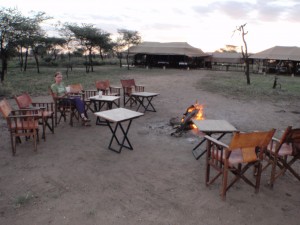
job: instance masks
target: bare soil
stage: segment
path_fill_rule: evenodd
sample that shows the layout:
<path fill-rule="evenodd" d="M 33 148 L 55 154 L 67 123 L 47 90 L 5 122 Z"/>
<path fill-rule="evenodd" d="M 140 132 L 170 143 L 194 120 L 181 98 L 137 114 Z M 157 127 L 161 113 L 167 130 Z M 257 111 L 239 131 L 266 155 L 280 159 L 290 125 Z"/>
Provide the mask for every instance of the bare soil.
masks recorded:
<path fill-rule="evenodd" d="M 273 191 L 268 187 L 269 169 L 263 172 L 260 191 L 257 195 L 250 186 L 241 181 L 229 190 L 226 201 L 222 201 L 219 196 L 220 182 L 209 187 L 205 187 L 205 156 L 196 161 L 192 153 L 193 147 L 202 139 L 190 131 L 179 137 L 169 135 L 175 130 L 169 125 L 170 118 L 181 117 L 187 108 L 197 100 L 200 104 L 204 104 L 206 119 L 225 119 L 242 131 L 277 129 L 277 137 L 289 125 L 299 126 L 300 122 L 299 114 L 300 102 L 279 102 L 275 103 L 256 101 L 239 101 L 236 96 L 226 97 L 198 89 L 194 86 L 202 77 L 201 71 L 187 71 L 179 70 L 173 74 L 152 77 L 141 74 L 132 76 L 137 82 L 146 85 L 146 91 L 161 93 L 152 101 L 158 112 L 146 112 L 144 116 L 134 120 L 128 135 L 134 150 L 123 149 L 120 155 L 107 149 L 111 135 L 108 127 L 95 125 L 95 117 L 91 112 L 92 127 L 84 127 L 77 123 L 71 128 L 68 123 L 61 122 L 56 128 L 54 135 L 47 131 L 47 141 L 40 140 L 37 153 L 33 151 L 32 143 L 28 141 L 17 146 L 17 153 L 14 158 L 11 154 L 10 140 L 5 121 L 1 119 L 0 150 L 0 225 L 43 225 L 47 224 L 60 225 L 130 224 L 183 225 L 258 224 L 280 224 L 299 225 L 300 183 L 288 173 L 276 181 Z M 37 99 L 50 100 L 49 96 L 42 96 Z M 299 161 L 295 168 L 300 172 Z M 230 137 L 223 139 L 227 141 Z"/>

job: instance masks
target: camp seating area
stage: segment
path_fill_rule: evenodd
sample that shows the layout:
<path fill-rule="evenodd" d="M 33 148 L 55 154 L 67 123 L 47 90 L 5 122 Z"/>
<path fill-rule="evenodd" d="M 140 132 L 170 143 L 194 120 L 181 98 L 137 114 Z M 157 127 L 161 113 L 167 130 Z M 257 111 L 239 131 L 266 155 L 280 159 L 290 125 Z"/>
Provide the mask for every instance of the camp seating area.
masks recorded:
<path fill-rule="evenodd" d="M 216 181 L 221 179 L 220 192 L 221 199 L 225 200 L 228 195 L 234 194 L 233 186 L 240 185 L 236 183 L 241 180 L 250 186 L 254 188 L 254 192 L 258 194 L 262 180 L 262 174 L 266 172 L 268 167 L 271 167 L 271 172 L 268 176 L 268 184 L 272 189 L 278 179 L 286 173 L 291 174 L 300 181 L 300 176 L 293 168 L 293 164 L 300 159 L 300 129 L 288 126 L 282 136 L 278 139 L 274 137 L 275 129 L 251 132 L 233 131 L 229 144 L 224 143 L 220 140 L 215 138 L 210 135 L 205 135 L 206 144 L 205 165 L 205 185 L 210 186 L 217 182 Z M 26 141 L 33 140 L 34 151 L 38 151 L 37 147 L 39 140 L 39 121 L 42 126 L 42 130 L 44 141 L 49 132 L 54 133 L 54 127 L 63 122 L 69 122 L 72 127 L 78 120 L 78 113 L 73 105 L 61 105 L 58 100 L 49 89 L 50 94 L 53 102 L 35 103 L 27 93 L 14 97 L 20 110 L 13 110 L 8 101 L 4 99 L 0 103 L 0 110 L 7 122 L 11 137 L 12 153 L 16 156 L 16 145 L 22 141 L 20 137 L 24 136 Z M 108 81 L 95 81 L 95 89 L 89 90 L 85 90 L 81 84 L 75 84 L 69 85 L 69 91 L 72 95 L 81 97 L 86 105 L 86 110 L 91 117 L 96 111 L 90 98 L 94 96 L 98 96 L 100 91 L 102 96 L 114 96 L 118 98 L 123 97 L 123 107 L 131 108 L 138 107 L 136 98 L 131 97 L 134 92 L 145 92 L 145 87 L 141 85 L 136 85 L 134 79 L 120 80 L 122 87 L 114 87 L 110 85 Z M 127 138 L 127 133 L 125 132 L 124 140 L 128 140 L 131 148 L 131 144 Z M 121 107 L 119 102 L 115 107 Z M 248 179 L 249 173 L 253 176 Z M 254 172 L 249 172 L 252 167 Z"/>

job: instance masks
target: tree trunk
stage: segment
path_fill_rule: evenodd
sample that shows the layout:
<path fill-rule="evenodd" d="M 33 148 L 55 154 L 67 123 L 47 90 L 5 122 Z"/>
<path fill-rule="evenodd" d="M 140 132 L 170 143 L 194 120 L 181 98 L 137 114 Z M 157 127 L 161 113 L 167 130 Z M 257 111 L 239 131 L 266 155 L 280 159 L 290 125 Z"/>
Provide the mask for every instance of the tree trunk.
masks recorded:
<path fill-rule="evenodd" d="M 93 66 L 92 53 L 92 49 L 90 49 L 89 52 L 89 63 L 91 70 L 91 72 L 95 72 L 93 70 Z"/>
<path fill-rule="evenodd" d="M 127 66 L 128 71 L 130 69 L 129 66 L 129 55 L 128 53 L 126 57 L 127 65 Z"/>
<path fill-rule="evenodd" d="M 28 55 L 28 48 L 26 48 L 25 57 L 24 70 L 22 71 L 26 71 L 27 69 Z"/>
<path fill-rule="evenodd" d="M 22 46 L 20 48 L 19 57 L 20 71 L 23 71 L 24 61 L 23 57 Z"/>
<path fill-rule="evenodd" d="M 245 73 L 247 80 L 247 85 L 250 85 L 251 81 L 250 83 L 250 79 L 249 64 L 249 60 L 250 59 L 246 58 L 246 69 Z"/>
<path fill-rule="evenodd" d="M 38 56 L 34 51 L 34 56 L 36 63 L 37 68 L 37 72 L 40 73 L 39 67 L 39 63 Z"/>
<path fill-rule="evenodd" d="M 7 73 L 7 71 L 8 61 L 6 57 L 2 55 L 1 57 L 2 59 L 2 64 L 1 79 L 1 83 L 5 82 L 4 81 L 5 76 Z"/>

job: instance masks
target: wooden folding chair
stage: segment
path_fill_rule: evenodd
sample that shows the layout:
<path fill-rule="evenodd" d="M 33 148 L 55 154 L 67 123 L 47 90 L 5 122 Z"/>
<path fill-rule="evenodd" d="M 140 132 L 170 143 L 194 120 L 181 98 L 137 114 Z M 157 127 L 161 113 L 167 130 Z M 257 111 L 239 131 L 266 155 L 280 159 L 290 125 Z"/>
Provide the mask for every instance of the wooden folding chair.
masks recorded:
<path fill-rule="evenodd" d="M 264 132 L 236 133 L 233 136 L 229 145 L 227 145 L 218 140 L 217 140 L 210 136 L 206 135 L 205 138 L 207 140 L 206 171 L 206 176 L 205 181 L 207 186 L 208 186 L 215 182 L 218 177 L 222 177 L 222 185 L 220 194 L 223 200 L 225 200 L 227 191 L 240 179 L 244 180 L 247 184 L 255 188 L 255 193 L 258 193 L 259 189 L 262 167 L 262 161 L 264 152 L 266 147 L 270 141 L 276 129 L 272 129 L 272 130 Z M 246 173 L 250 167 L 254 167 L 256 172 L 256 177 L 254 181 L 250 178 L 246 177 Z M 211 179 L 211 169 L 217 171 Z M 229 172 L 230 172 L 235 176 L 229 181 Z"/>
<path fill-rule="evenodd" d="M 91 103 L 90 97 L 96 96 L 98 93 L 98 91 L 96 90 L 84 90 L 84 99 L 86 111 L 87 113 L 89 109 L 93 114 L 95 112 L 94 108 L 92 106 L 92 101 Z"/>
<path fill-rule="evenodd" d="M 38 120 L 40 117 L 39 113 L 38 115 L 38 110 L 34 109 L 29 109 L 13 110 L 10 105 L 8 101 L 4 98 L 0 103 L 0 111 L 7 122 L 9 132 L 10 132 L 11 143 L 12 147 L 12 151 L 13 157 L 16 153 L 16 145 L 17 141 L 21 142 L 21 136 L 26 137 L 26 141 L 27 140 L 31 137 L 32 137 L 34 147 L 34 151 L 37 151 L 38 131 L 39 129 Z"/>
<path fill-rule="evenodd" d="M 55 125 L 57 126 L 60 122 L 62 118 L 63 118 L 66 123 L 66 121 L 67 115 L 70 114 L 70 125 L 73 126 L 73 119 L 79 120 L 79 116 L 76 108 L 73 104 L 69 103 L 62 102 L 62 100 L 65 98 L 57 97 L 55 96 L 50 86 L 49 88 L 48 88 L 53 100 L 54 104 L 54 105 Z"/>
<path fill-rule="evenodd" d="M 264 167 L 265 170 L 270 164 L 272 167 L 271 172 L 270 183 L 270 187 L 273 188 L 276 179 L 285 174 L 286 171 L 290 171 L 289 172 L 300 181 L 300 176 L 292 166 L 296 161 L 300 159 L 300 128 L 294 129 L 290 126 L 288 126 L 280 139 L 273 137 L 271 142 L 268 146 L 266 153 L 266 159 L 268 159 L 268 163 Z"/>
<path fill-rule="evenodd" d="M 144 86 L 138 85 L 137 86 L 134 79 L 122 79 L 124 80 L 120 80 L 122 85 L 123 91 L 123 100 L 124 108 L 129 101 L 131 106 L 134 104 L 132 103 L 136 103 L 135 99 L 131 96 L 132 92 L 144 92 Z"/>
<path fill-rule="evenodd" d="M 121 88 L 120 87 L 112 86 L 110 85 L 110 81 L 108 80 L 99 80 L 95 82 L 95 84 L 97 91 L 102 91 L 103 96 L 104 95 L 115 96 L 120 96 L 121 90 Z M 118 101 L 118 106 L 120 106 L 120 98 Z"/>
<path fill-rule="evenodd" d="M 14 100 L 15 99 L 19 109 L 37 109 L 39 110 L 40 120 L 40 124 L 42 124 L 43 128 L 43 132 L 42 137 L 45 141 L 46 139 L 45 131 L 47 126 L 51 132 L 54 133 L 54 103 L 38 102 L 33 102 L 29 94 L 27 93 L 22 93 L 24 94 L 18 96 L 14 96 Z M 49 122 L 50 119 L 50 124 Z"/>
<path fill-rule="evenodd" d="M 83 101 L 84 101 L 85 105 L 85 111 L 87 114 L 88 110 L 89 110 L 94 113 L 94 110 L 91 104 L 91 102 L 89 98 L 93 96 L 97 95 L 97 91 L 95 90 L 85 90 L 81 84 L 79 83 L 77 84 L 72 84 L 68 86 L 70 88 L 70 92 L 69 93 L 74 96 L 80 96 Z"/>

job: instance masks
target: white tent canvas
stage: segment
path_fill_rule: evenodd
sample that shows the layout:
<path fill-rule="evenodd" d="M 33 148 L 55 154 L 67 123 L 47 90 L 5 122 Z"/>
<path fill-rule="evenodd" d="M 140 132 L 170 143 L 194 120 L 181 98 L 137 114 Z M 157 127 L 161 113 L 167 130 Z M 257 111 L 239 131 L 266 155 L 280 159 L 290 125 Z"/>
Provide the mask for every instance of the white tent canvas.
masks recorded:
<path fill-rule="evenodd" d="M 190 57 L 203 57 L 209 55 L 205 53 L 200 49 L 194 47 L 185 42 L 170 42 L 166 43 L 154 42 L 144 42 L 140 44 L 139 45 L 130 47 L 129 49 L 129 53 L 132 54 L 136 54 L 157 55 L 184 55 Z"/>
<path fill-rule="evenodd" d="M 300 61 L 300 47 L 276 46 L 271 48 L 270 48 L 258 53 L 251 55 L 250 58 L 257 59 L 264 59 L 281 60 Z"/>

